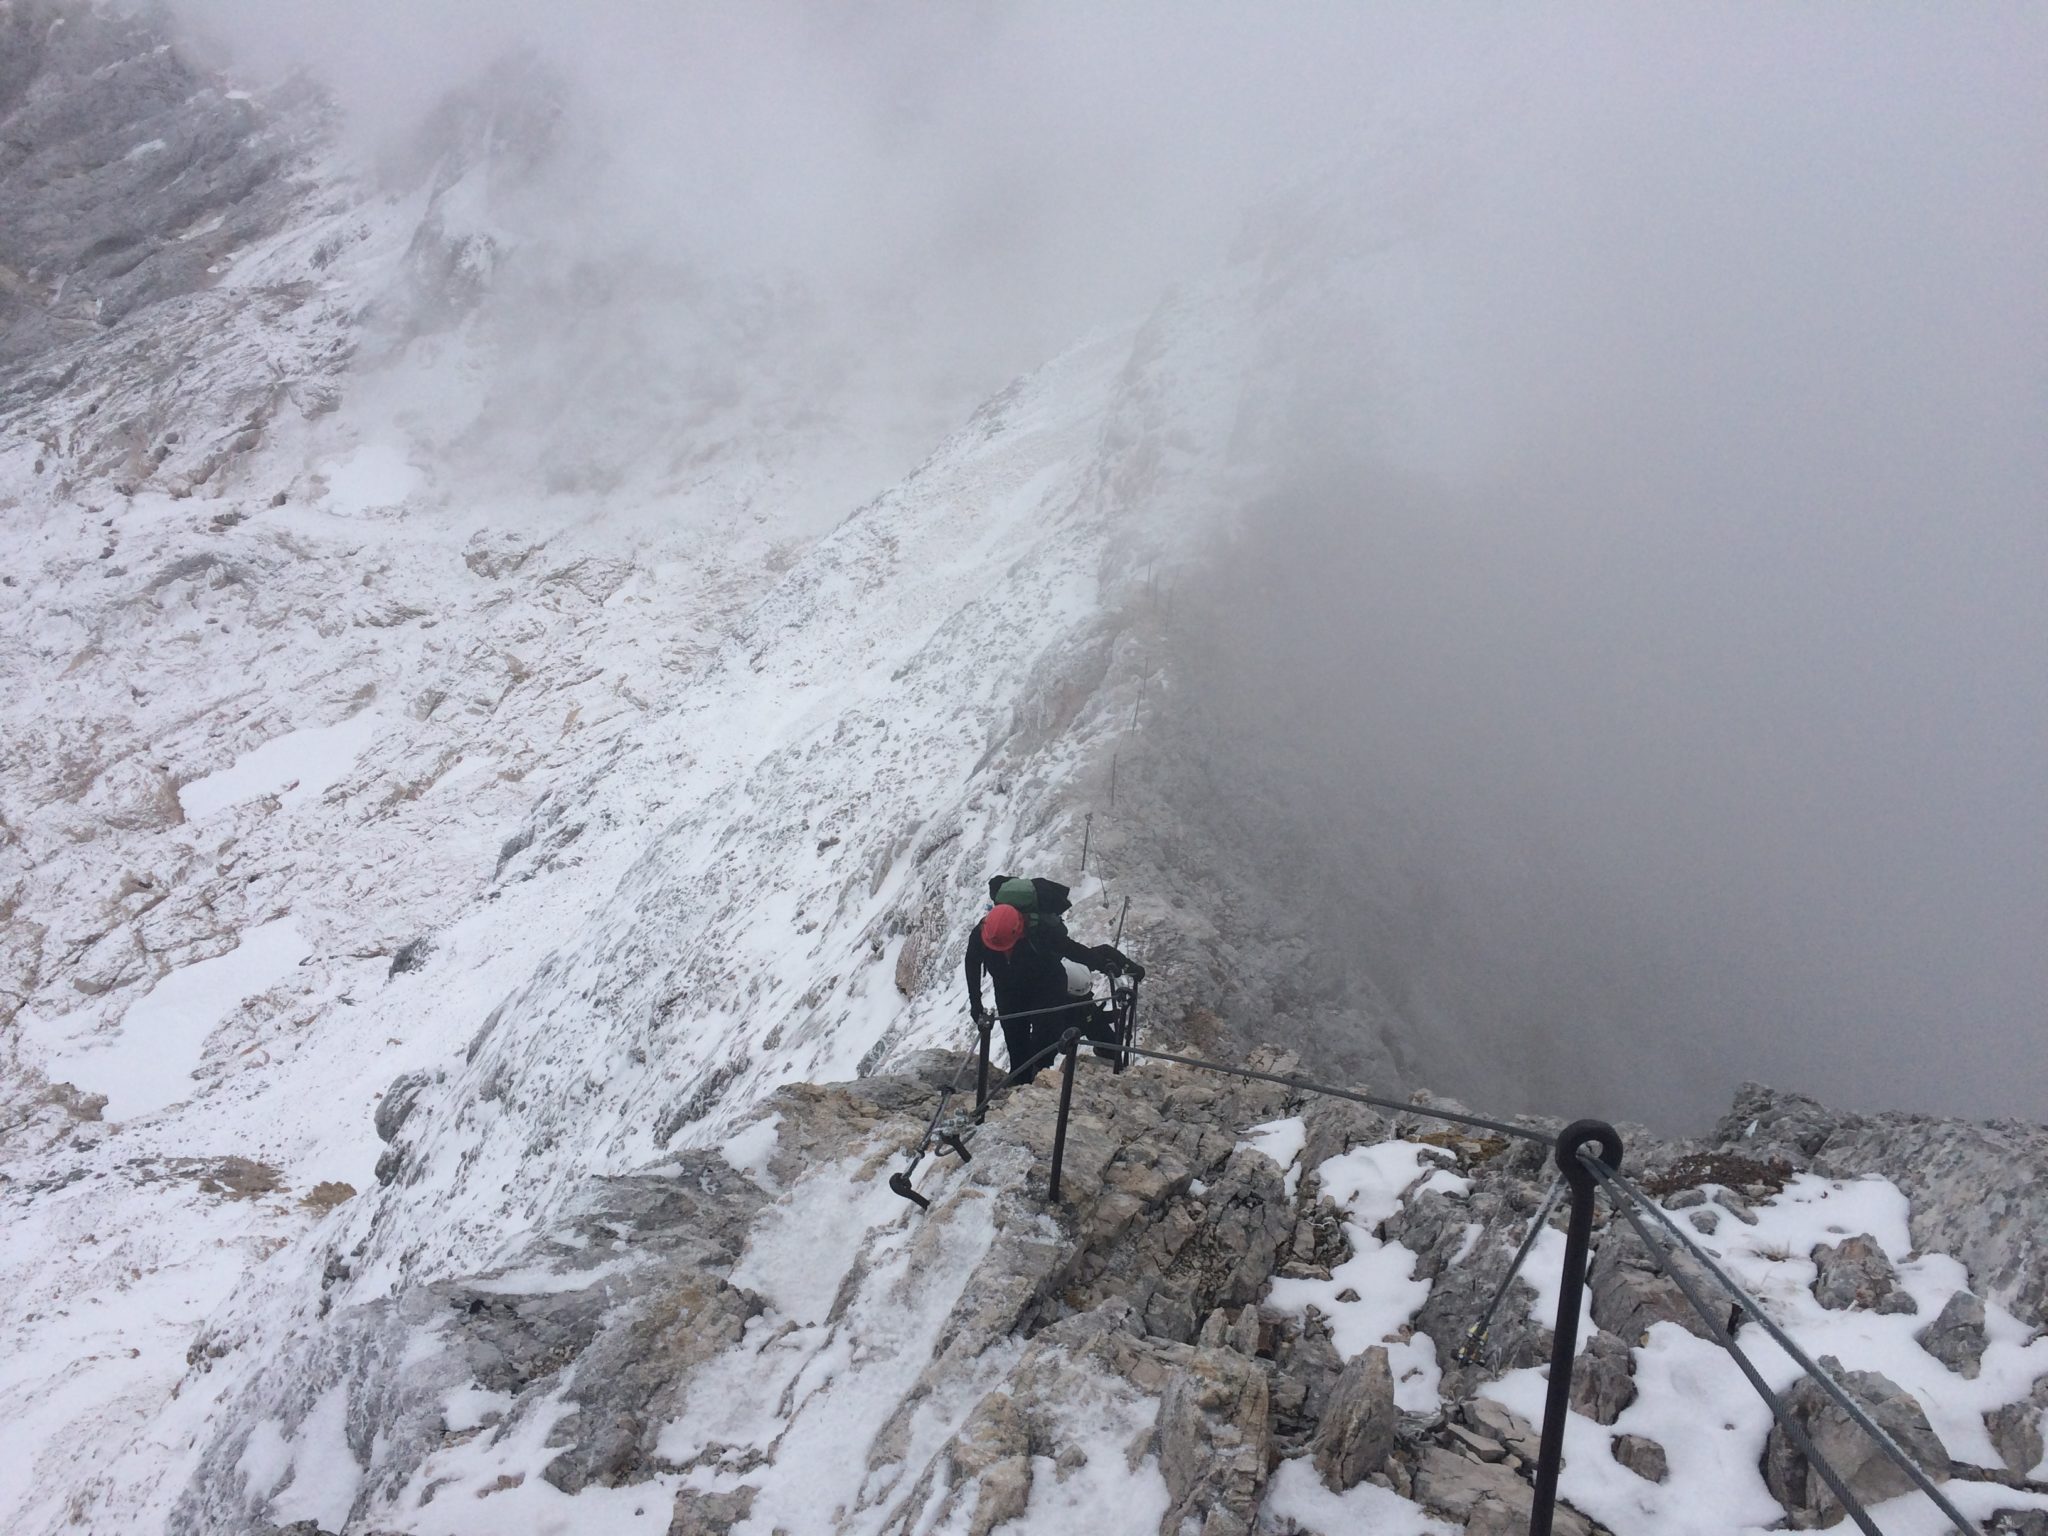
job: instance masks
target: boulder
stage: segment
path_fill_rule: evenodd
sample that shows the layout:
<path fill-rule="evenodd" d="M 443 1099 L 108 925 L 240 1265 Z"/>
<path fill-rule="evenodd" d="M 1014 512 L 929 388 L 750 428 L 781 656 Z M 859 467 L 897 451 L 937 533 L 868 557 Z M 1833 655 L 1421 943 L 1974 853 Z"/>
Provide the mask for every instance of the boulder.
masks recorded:
<path fill-rule="evenodd" d="M 1987 1342 L 1985 1309 L 1981 1300 L 1968 1290 L 1961 1290 L 1952 1295 L 1932 1324 L 1915 1336 L 1921 1346 L 1949 1369 L 1966 1378 L 1973 1379 L 1978 1376 Z"/>
<path fill-rule="evenodd" d="M 1611 1228 L 1598 1247 L 1588 1274 L 1593 1321 L 1629 1347 L 1641 1344 L 1652 1324 L 1670 1321 L 1702 1338 L 1713 1337 L 1678 1287 L 1631 1229 Z M 1688 1274 L 1703 1293 L 1712 1295 L 1711 1280 L 1692 1265 Z M 1691 1264 L 1674 1253 L 1668 1262 Z"/>
<path fill-rule="evenodd" d="M 1326 1486 L 1337 1492 L 1346 1491 L 1383 1466 L 1393 1449 L 1398 1413 L 1394 1399 L 1394 1384 L 1386 1348 L 1374 1345 L 1344 1367 L 1330 1395 L 1311 1446 L 1314 1462 Z"/>
<path fill-rule="evenodd" d="M 2007 1469 L 2016 1475 L 2029 1477 L 2045 1455 L 2043 1431 L 2044 1414 L 2048 1414 L 2048 1377 L 2037 1382 L 2029 1399 L 2001 1406 L 1985 1416 L 1987 1430 L 1994 1446 Z"/>
<path fill-rule="evenodd" d="M 1850 1493 L 1866 1506 L 1911 1491 L 1913 1482 L 1813 1379 L 1802 1377 L 1785 1396 L 1785 1407 L 1818 1452 L 1841 1477 Z M 1846 1372 L 1834 1357 L 1823 1357 L 1820 1363 L 1923 1470 L 1937 1482 L 1951 1475 L 1951 1460 L 1916 1399 L 1878 1372 Z M 1832 1525 L 1844 1518 L 1845 1511 L 1821 1477 L 1780 1427 L 1774 1424 L 1767 1438 L 1761 1469 L 1771 1493 L 1785 1506 L 1796 1528 Z"/>
<path fill-rule="evenodd" d="M 1602 1425 L 1612 1425 L 1638 1394 L 1632 1374 L 1632 1350 L 1615 1334 L 1596 1326 L 1575 1365 L 1570 1396 L 1570 1407 Z"/>
<path fill-rule="evenodd" d="M 757 1489 L 751 1486 L 744 1486 L 727 1492 L 712 1493 L 686 1487 L 677 1493 L 667 1536 L 728 1536 L 734 1525 L 748 1518 Z"/>
<path fill-rule="evenodd" d="M 1817 1244 L 1810 1253 L 1817 1270 L 1811 1290 L 1822 1306 L 1830 1310 L 1867 1309 L 1889 1312 L 1918 1310 L 1910 1296 L 1897 1290 L 1897 1275 L 1889 1259 L 1871 1235 L 1861 1234 L 1845 1238 L 1840 1244 Z"/>
<path fill-rule="evenodd" d="M 1623 1434 L 1612 1437 L 1611 1450 L 1615 1461 L 1649 1482 L 1662 1484 L 1668 1476 L 1668 1461 L 1663 1447 L 1655 1441 L 1639 1435 Z"/>
<path fill-rule="evenodd" d="M 1415 1470 L 1412 1498 L 1431 1512 L 1465 1524 L 1467 1532 L 1526 1532 L 1533 1504 L 1533 1488 L 1507 1464 L 1472 1461 L 1446 1448 L 1430 1447 L 1423 1451 Z M 1586 1519 L 1560 1502 L 1556 1508 L 1553 1526 L 1554 1536 L 1591 1536 L 1592 1527 Z"/>

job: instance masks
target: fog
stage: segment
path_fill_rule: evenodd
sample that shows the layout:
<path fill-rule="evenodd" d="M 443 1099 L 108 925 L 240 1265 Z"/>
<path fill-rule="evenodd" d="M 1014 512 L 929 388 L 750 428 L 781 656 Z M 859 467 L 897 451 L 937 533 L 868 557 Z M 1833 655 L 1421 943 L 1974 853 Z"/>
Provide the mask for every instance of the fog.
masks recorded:
<path fill-rule="evenodd" d="M 893 387 L 950 410 L 1261 240 L 1289 187 L 1342 185 L 1358 251 L 1296 363 L 1273 479 L 1214 570 L 1189 574 L 1179 612 L 1191 708 L 1216 731 L 1218 815 L 1288 855 L 1331 965 L 1367 967 L 1407 1021 L 1420 1072 L 1475 1101 L 1698 1123 L 1750 1076 L 1853 1105 L 2048 1117 L 2048 107 L 2048 22 L 2021 7 L 1596 8 L 1076 5 L 909 7 L 186 2 L 180 7 L 244 70 L 306 64 L 333 85 L 365 145 L 397 143 L 445 91 L 506 50 L 525 48 L 565 83 L 566 166 L 521 215 L 572 248 L 797 283 L 829 324 L 889 361 Z"/>

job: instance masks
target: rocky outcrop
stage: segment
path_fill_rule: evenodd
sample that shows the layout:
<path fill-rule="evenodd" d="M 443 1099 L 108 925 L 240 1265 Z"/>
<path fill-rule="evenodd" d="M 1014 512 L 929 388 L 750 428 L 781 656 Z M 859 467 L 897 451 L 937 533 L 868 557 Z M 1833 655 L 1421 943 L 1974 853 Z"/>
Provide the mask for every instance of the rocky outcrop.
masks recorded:
<path fill-rule="evenodd" d="M 1912 1201 L 1911 1235 L 1916 1248 L 1951 1253 L 1968 1265 L 1978 1295 L 1995 1299 L 2034 1327 L 2048 1326 L 2048 1127 L 2011 1121 L 1980 1123 L 1904 1114 L 1865 1116 L 1833 1112 L 1804 1096 L 1746 1083 L 1716 1130 L 1716 1139 L 1750 1155 L 1769 1154 L 1831 1177 L 1881 1175 L 1896 1184 Z"/>
<path fill-rule="evenodd" d="M 906 1536 L 932 1527 L 993 1534 L 1110 1485 L 1141 1527 L 1167 1536 L 1247 1536 L 1261 1528 L 1279 1471 L 1294 1462 L 1332 1497 L 1373 1485 L 1470 1534 L 1521 1531 L 1529 1520 L 1539 1429 L 1486 1391 L 1506 1367 L 1495 1357 L 1446 1367 L 1432 1407 L 1409 1406 L 1394 1351 L 1425 1320 L 1447 1340 L 1490 1297 L 1550 1182 L 1540 1151 L 1392 1115 L 1331 1115 L 1289 1100 L 1286 1090 L 1162 1069 L 1119 1076 L 1084 1066 L 1075 1082 L 1060 1202 L 1046 1202 L 1058 1076 L 1000 1095 L 968 1150 L 919 1167 L 929 1211 L 874 1192 L 968 1062 L 929 1051 L 852 1084 L 795 1084 L 772 1099 L 741 1169 L 705 1150 L 632 1175 L 594 1179 L 504 1266 L 375 1302 L 351 1301 L 346 1257 L 330 1258 L 335 1351 L 295 1391 L 238 1415 L 297 1426 L 337 1386 L 388 1426 L 367 1456 L 355 1526 L 402 1530 L 405 1502 L 492 1462 L 474 1448 L 539 1447 L 517 1476 L 571 1495 L 675 1481 L 670 1536 L 718 1536 L 746 1524 L 798 1528 L 792 1489 L 811 1490 L 818 1456 L 841 1468 L 825 1530 Z M 1276 1279 L 1325 1280 L 1350 1260 L 1355 1219 L 1305 1173 L 1290 1196 L 1284 1169 L 1242 1137 L 1247 1127 L 1299 1112 L 1319 1162 L 1399 1137 L 1407 1144 L 1385 1166 L 1423 1169 L 1377 1234 L 1407 1244 L 1432 1295 L 1388 1341 L 1339 1353 L 1327 1315 L 1263 1305 Z M 1596 1238 L 1590 1327 L 1573 1377 L 1573 1410 L 1618 1431 L 1595 1442 L 1651 1489 L 1670 1486 L 1677 1456 L 1636 1427 L 1636 1347 L 1654 1325 L 1691 1316 L 1632 1229 L 1607 1221 Z M 269 1513 L 243 1438 L 226 1435 L 182 1504 L 172 1532 L 247 1531 Z M 1904 1481 L 1816 1387 L 1796 1383 L 1786 1399 L 1800 1424 L 1867 1502 L 1903 1491 Z M 1885 1378 L 1831 1367 L 1935 1477 L 1950 1464 L 1918 1403 Z M 1797 1524 L 1827 1524 L 1839 1514 L 1814 1470 L 1776 1429 L 1760 1453 L 1767 1485 Z M 1637 1141 L 1645 1173 L 1682 1209 L 1709 1209 L 1691 1178 L 1741 1174 L 1740 1158 Z M 1853 1307 L 1883 1302 L 1881 1251 L 1854 1238 L 1835 1244 L 1821 1271 Z M 1986 1423 L 2009 1468 L 2038 1456 L 2037 1405 L 2009 1404 Z M 1932 1349 L 1965 1362 L 1983 1312 L 1965 1292 L 1923 1334 Z M 1525 1296 L 1503 1304 L 1501 1329 L 1519 1354 L 1549 1340 Z M 479 1422 L 452 1429 L 436 1406 L 455 1387 L 489 1402 Z M 398 1143 L 415 1139 L 403 1102 L 425 1084 L 401 1079 L 385 1097 Z M 399 1373 L 389 1363 L 430 1319 L 438 1350 Z M 829 1237 L 850 1200 L 863 1211 L 852 1239 Z M 1592 1536 L 1592 1522 L 1561 1506 L 1555 1529 Z M 1732 1214 L 1741 1197 L 1712 1178 L 1713 1208 Z"/>
<path fill-rule="evenodd" d="M 224 255 L 278 228 L 298 193 L 280 173 L 302 124 L 206 76 L 152 26 L 111 7 L 20 0 L 0 11 L 0 351 L 0 368 L 108 327 L 145 308 L 209 287 Z"/>

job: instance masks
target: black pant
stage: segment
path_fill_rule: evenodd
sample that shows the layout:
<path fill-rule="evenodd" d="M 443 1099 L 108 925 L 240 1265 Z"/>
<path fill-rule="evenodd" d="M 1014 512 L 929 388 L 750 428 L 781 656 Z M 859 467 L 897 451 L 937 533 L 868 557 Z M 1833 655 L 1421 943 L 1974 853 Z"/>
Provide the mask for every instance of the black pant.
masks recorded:
<path fill-rule="evenodd" d="M 1062 993 L 1049 1001 L 1038 1001 L 1014 1010 L 1000 1008 L 1005 1044 L 1013 1076 L 1019 1066 L 1059 1042 L 1068 1029 L 1078 1029 L 1084 1038 L 1098 1043 L 1097 1055 L 1114 1054 L 1100 1047 L 1117 1042 L 1112 1011 L 1089 1000 L 1070 997 Z M 1030 1082 L 1040 1069 L 1058 1060 L 1054 1055 L 1032 1065 L 1017 1081 Z M 1031 1016 L 1019 1018 L 1014 1015 L 1028 1012 Z M 1037 1009 L 1056 1009 L 1060 1011 L 1041 1012 Z"/>

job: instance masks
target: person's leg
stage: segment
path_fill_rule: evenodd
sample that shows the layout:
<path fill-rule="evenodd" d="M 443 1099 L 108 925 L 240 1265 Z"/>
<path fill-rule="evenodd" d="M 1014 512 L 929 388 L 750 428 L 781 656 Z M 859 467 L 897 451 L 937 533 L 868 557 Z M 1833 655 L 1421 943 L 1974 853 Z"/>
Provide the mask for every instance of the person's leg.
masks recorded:
<path fill-rule="evenodd" d="M 1010 1071 L 1013 1073 L 1030 1058 L 1039 1046 L 1032 1026 L 1038 1021 L 1031 1018 L 1005 1018 L 1001 1022 Z M 1034 1070 L 1020 1081 L 1027 1081 L 1036 1074 Z"/>

